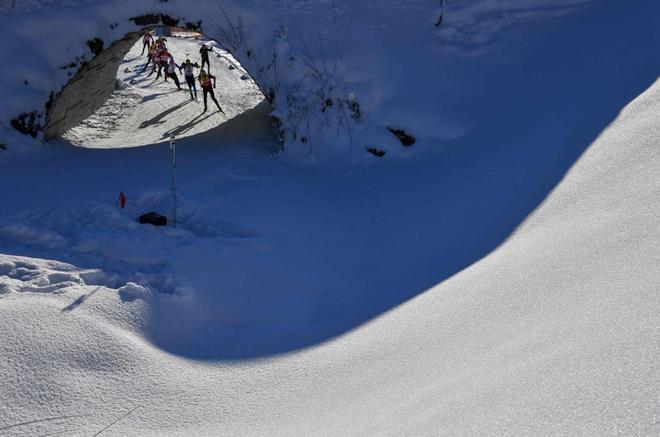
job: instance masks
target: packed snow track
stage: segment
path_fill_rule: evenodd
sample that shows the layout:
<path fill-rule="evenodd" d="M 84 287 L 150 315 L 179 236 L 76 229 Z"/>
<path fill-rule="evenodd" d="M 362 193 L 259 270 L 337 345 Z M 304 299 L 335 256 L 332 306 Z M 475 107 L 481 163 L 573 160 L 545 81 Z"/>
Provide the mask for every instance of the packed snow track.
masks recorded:
<path fill-rule="evenodd" d="M 114 89 L 105 102 L 89 116 L 63 133 L 62 138 L 76 145 L 91 148 L 121 148 L 155 144 L 168 140 L 171 134 L 178 138 L 193 136 L 218 127 L 239 115 L 243 114 L 236 129 L 244 129 L 248 132 L 258 129 L 270 130 L 269 108 L 257 86 L 248 74 L 232 56 L 215 42 L 195 32 L 176 31 L 168 28 L 165 32 L 168 50 L 179 65 L 189 58 L 193 63 L 201 63 L 199 49 L 202 44 L 212 47 L 210 72 L 216 77 L 215 95 L 224 113 L 217 110 L 212 100 L 208 98 L 208 109 L 205 113 L 202 93 L 198 80 L 196 100 L 190 93 L 181 72 L 177 69 L 176 73 L 181 84 L 180 90 L 171 78 L 167 80 L 152 72 L 152 65 L 145 67 L 147 60 L 147 51 L 142 51 L 143 45 L 141 36 L 133 45 L 121 61 L 114 84 Z M 97 68 L 83 70 L 82 75 L 100 74 Z M 99 91 L 94 89 L 83 89 L 83 96 L 91 96 Z M 125 45 L 117 44 L 108 50 L 120 50 Z M 105 56 L 116 56 L 118 53 L 106 53 Z M 69 103 L 60 101 L 56 105 L 65 105 Z M 89 86 L 98 84 L 92 79 Z M 75 98 L 81 97 L 76 93 Z"/>

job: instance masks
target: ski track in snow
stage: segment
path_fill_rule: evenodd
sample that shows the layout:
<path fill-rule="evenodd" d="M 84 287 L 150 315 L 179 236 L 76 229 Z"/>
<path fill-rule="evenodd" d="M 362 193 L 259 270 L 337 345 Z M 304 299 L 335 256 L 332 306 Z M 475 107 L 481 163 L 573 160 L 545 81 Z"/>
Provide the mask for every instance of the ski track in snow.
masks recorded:
<path fill-rule="evenodd" d="M 227 51 L 220 48 L 217 43 L 201 36 L 190 37 L 170 36 L 167 40 L 167 46 L 177 65 L 183 64 L 188 54 L 193 63 L 201 64 L 199 48 L 203 42 L 215 50 L 210 53 L 211 73 L 216 76 L 215 95 L 225 114 L 219 113 L 211 99 L 208 99 L 208 111 L 203 113 L 203 99 L 200 85 L 197 80 L 197 101 L 191 100 L 183 74 L 177 71 L 182 90 L 177 89 L 172 79 L 156 78 L 156 72 L 150 76 L 152 63 L 144 73 L 143 68 L 147 60 L 146 55 L 141 55 L 142 47 L 141 38 L 128 52 L 118 71 L 118 84 L 111 98 L 90 117 L 64 135 L 65 139 L 79 146 L 93 148 L 114 148 L 139 146 L 168 141 L 170 133 L 182 138 L 195 135 L 212 129 L 232 118 L 253 108 L 263 101 L 263 96 L 254 82 Z M 197 75 L 200 69 L 195 69 Z"/>

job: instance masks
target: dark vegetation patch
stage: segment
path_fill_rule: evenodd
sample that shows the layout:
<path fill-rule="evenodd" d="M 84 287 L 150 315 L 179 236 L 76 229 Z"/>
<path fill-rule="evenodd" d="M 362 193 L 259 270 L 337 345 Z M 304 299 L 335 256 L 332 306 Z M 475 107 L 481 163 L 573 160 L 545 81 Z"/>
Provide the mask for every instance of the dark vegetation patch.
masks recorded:
<path fill-rule="evenodd" d="M 146 14 L 130 18 L 136 25 L 143 27 L 145 26 L 163 24 L 169 26 L 179 26 L 180 19 L 172 17 L 166 14 L 160 13 L 152 13 L 150 14 Z M 191 30 L 198 30 L 201 25 L 201 20 L 197 24 L 193 23 L 186 23 L 186 26 L 190 25 L 193 26 L 197 25 L 199 27 Z"/>
<path fill-rule="evenodd" d="M 325 113 L 327 109 L 332 108 L 334 104 L 333 100 L 329 98 L 326 98 L 322 103 L 321 108 L 321 112 Z"/>
<path fill-rule="evenodd" d="M 166 14 L 160 14 L 160 18 L 163 24 L 165 25 L 174 27 L 179 25 L 180 19 L 176 19 Z"/>
<path fill-rule="evenodd" d="M 146 14 L 130 18 L 130 21 L 133 21 L 136 25 L 141 26 L 155 25 L 160 23 L 160 14 Z"/>
<path fill-rule="evenodd" d="M 359 103 L 356 100 L 352 99 L 347 101 L 347 105 L 353 119 L 358 120 L 361 118 L 361 112 Z"/>
<path fill-rule="evenodd" d="M 388 130 L 399 139 L 399 140 L 404 146 L 408 147 L 414 144 L 416 141 L 415 137 L 414 137 L 405 131 L 406 130 L 391 127 L 387 127 Z"/>
<path fill-rule="evenodd" d="M 276 95 L 275 89 L 271 87 L 270 86 L 265 94 L 265 96 L 266 100 L 272 105 L 275 99 Z M 230 65 L 229 67 L 230 71 L 234 69 L 233 65 Z"/>
<path fill-rule="evenodd" d="M 71 62 L 67 64 L 60 66 L 59 69 L 64 70 L 68 70 L 68 76 L 70 77 L 78 71 L 88 63 L 87 59 L 83 56 L 78 56 L 75 58 L 75 62 Z"/>
<path fill-rule="evenodd" d="M 49 98 L 45 105 L 45 112 L 47 115 L 51 108 L 54 103 L 55 97 L 56 96 L 55 92 L 51 92 L 49 96 Z"/>
<path fill-rule="evenodd" d="M 41 117 L 35 110 L 31 112 L 25 112 L 16 117 L 11 120 L 11 126 L 18 131 L 26 135 L 30 135 L 35 139 L 39 131 L 43 130 L 43 126 L 42 126 L 40 121 Z"/>
<path fill-rule="evenodd" d="M 101 39 L 97 38 L 93 38 L 95 39 L 89 40 L 86 43 L 87 45 L 90 49 L 92 53 L 96 56 L 100 54 L 103 51 L 104 43 Z"/>
<path fill-rule="evenodd" d="M 377 157 L 383 157 L 386 153 L 385 151 L 371 146 L 367 146 L 366 148 L 365 146 L 365 150 Z"/>
<path fill-rule="evenodd" d="M 186 29 L 193 31 L 201 32 L 202 22 L 203 21 L 199 20 L 195 23 L 190 22 L 186 22 L 185 25 Z"/>

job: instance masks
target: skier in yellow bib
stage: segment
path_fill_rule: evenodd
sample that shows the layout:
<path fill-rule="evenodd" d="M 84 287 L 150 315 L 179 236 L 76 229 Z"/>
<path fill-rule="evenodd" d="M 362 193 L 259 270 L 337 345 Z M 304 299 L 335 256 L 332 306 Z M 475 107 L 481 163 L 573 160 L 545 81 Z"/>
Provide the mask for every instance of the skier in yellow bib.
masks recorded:
<path fill-rule="evenodd" d="M 224 112 L 220 106 L 214 94 L 213 90 L 216 85 L 216 77 L 208 73 L 202 68 L 199 75 L 198 79 L 200 83 L 203 92 L 204 108 L 203 112 L 207 112 L 207 95 L 210 94 L 211 98 L 215 103 L 219 111 L 224 114 Z"/>

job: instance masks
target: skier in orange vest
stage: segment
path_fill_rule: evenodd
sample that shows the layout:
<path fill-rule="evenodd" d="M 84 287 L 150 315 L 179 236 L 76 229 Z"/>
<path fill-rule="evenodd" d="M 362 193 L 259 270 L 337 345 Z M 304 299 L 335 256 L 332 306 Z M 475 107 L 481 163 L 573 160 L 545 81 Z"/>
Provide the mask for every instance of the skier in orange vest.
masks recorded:
<path fill-rule="evenodd" d="M 150 63 L 153 61 L 155 67 L 156 61 L 155 63 L 156 51 L 156 47 L 155 43 L 151 43 L 151 44 L 148 51 L 148 58 L 147 62 L 143 68 L 141 72 L 145 72 Z"/>
<path fill-rule="evenodd" d="M 216 84 L 215 82 L 216 80 L 215 76 L 211 75 L 210 73 L 206 73 L 205 69 L 201 68 L 200 74 L 198 78 L 202 88 L 204 101 L 204 109 L 203 113 L 207 111 L 207 95 L 210 94 L 211 98 L 215 103 L 219 111 L 224 114 L 224 112 L 220 106 L 215 96 L 213 89 L 215 88 Z"/>

